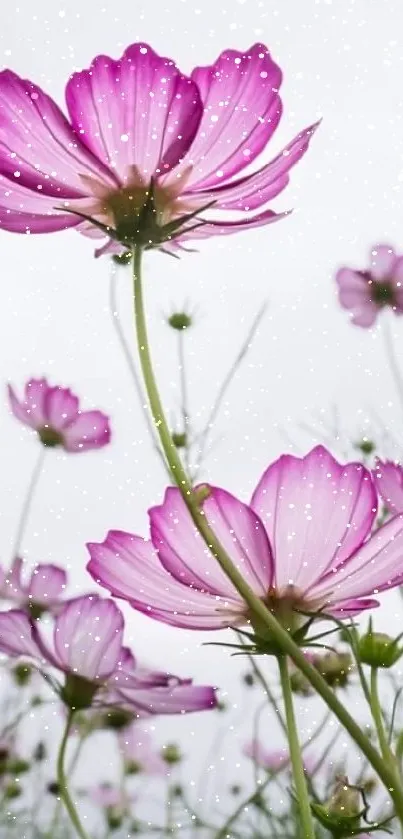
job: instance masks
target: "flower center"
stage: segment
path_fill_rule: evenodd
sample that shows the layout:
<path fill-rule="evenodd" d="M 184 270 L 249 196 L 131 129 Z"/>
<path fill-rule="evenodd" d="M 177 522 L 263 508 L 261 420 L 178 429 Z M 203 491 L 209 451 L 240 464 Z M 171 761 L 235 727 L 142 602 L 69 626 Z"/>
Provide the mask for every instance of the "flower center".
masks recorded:
<path fill-rule="evenodd" d="M 307 613 L 312 613 L 319 609 L 323 604 L 317 600 L 305 600 L 302 593 L 294 584 L 289 584 L 281 589 L 271 588 L 263 599 L 264 604 L 275 617 L 282 627 L 293 635 L 307 623 L 309 619 Z M 265 624 L 253 616 L 250 621 L 258 636 L 265 639 L 271 640 L 270 632 Z"/>
<path fill-rule="evenodd" d="M 49 426 L 45 426 L 37 430 L 37 432 L 40 440 L 43 445 L 49 447 L 55 447 L 63 445 L 63 435 L 59 432 Z"/>
<path fill-rule="evenodd" d="M 387 305 L 394 306 L 396 302 L 395 295 L 395 289 L 390 281 L 386 281 L 382 282 L 373 282 L 371 286 L 371 301 L 380 307 L 382 307 Z"/>

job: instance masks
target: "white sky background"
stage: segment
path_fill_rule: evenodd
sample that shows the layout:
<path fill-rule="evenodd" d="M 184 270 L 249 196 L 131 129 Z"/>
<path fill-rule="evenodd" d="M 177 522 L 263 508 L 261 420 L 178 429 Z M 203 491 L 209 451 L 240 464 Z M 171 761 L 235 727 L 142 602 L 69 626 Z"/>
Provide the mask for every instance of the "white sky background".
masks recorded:
<path fill-rule="evenodd" d="M 179 400 L 175 335 L 164 325 L 163 316 L 186 301 L 202 315 L 188 336 L 191 414 L 199 422 L 206 418 L 213 396 L 263 300 L 269 299 L 268 312 L 246 362 L 233 385 L 216 430 L 223 438 L 208 460 L 205 476 L 247 499 L 265 466 L 287 447 L 277 427 L 295 427 L 313 411 L 338 405 L 345 426 L 358 435 L 362 417 L 373 407 L 399 438 L 402 418 L 393 382 L 386 367 L 381 333 L 353 328 L 337 303 L 333 278 L 339 264 L 365 266 L 371 245 L 384 240 L 403 250 L 403 54 L 401 36 L 403 9 L 401 0 L 326 0 L 221 0 L 151 0 L 144 6 L 131 0 L 115 0 L 104 5 L 86 0 L 24 2 L 1 6 L 0 55 L 2 64 L 37 82 L 63 106 L 64 85 L 71 72 L 87 66 L 98 52 L 118 57 L 131 41 L 146 40 L 160 53 L 173 57 L 186 73 L 195 63 L 208 64 L 226 47 L 246 49 L 257 40 L 265 42 L 284 71 L 284 117 L 264 157 L 272 157 L 302 128 L 322 116 L 324 120 L 305 158 L 293 169 L 290 188 L 272 203 L 275 210 L 297 209 L 292 216 L 278 224 L 201 244 L 200 252 L 176 261 L 158 254 L 147 257 L 145 283 L 153 351 L 166 406 L 177 412 Z M 112 416 L 114 443 L 100 453 L 67 457 L 50 452 L 24 544 L 28 560 L 69 563 L 74 585 L 81 588 L 93 585 L 85 571 L 87 540 L 102 540 L 109 527 L 147 533 L 147 508 L 160 501 L 166 481 L 147 440 L 143 417 L 113 331 L 108 310 L 109 259 L 94 260 L 92 241 L 71 232 L 34 237 L 0 233 L 2 298 L 0 307 L 1 379 L 20 386 L 32 375 L 48 375 L 53 382 L 71 386 L 83 399 L 83 407 L 101 407 Z M 246 669 L 221 649 L 200 647 L 207 635 L 170 629 L 127 610 L 128 633 L 138 654 L 158 664 L 221 686 L 238 702 L 238 671 Z M 1 401 L 0 499 L 1 553 L 7 562 L 21 502 L 38 446 L 9 415 L 5 399 Z M 163 722 L 160 736 L 186 734 L 185 751 L 195 742 L 197 755 L 205 750 L 204 730 L 214 730 L 216 717 Z M 379 627 L 402 628 L 397 595 L 388 595 L 377 619 Z M 132 329 L 130 274 L 120 269 L 120 306 L 128 336 Z M 403 322 L 394 320 L 398 351 L 403 351 Z M 227 756 L 235 777 L 236 737 Z M 294 430 L 294 437 L 308 448 L 311 442 Z"/>

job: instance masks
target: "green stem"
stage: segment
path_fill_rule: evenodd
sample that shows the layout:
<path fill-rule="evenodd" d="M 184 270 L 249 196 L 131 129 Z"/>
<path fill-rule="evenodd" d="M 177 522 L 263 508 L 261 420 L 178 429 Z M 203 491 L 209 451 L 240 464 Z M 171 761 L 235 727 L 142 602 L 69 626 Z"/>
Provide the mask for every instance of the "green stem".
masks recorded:
<path fill-rule="evenodd" d="M 280 681 L 282 689 L 287 727 L 287 734 L 289 745 L 293 776 L 297 796 L 303 834 L 306 839 L 315 839 L 315 834 L 310 806 L 309 797 L 302 757 L 293 705 L 293 699 L 287 661 L 286 656 L 278 656 L 278 662 L 280 677 Z"/>
<path fill-rule="evenodd" d="M 382 755 L 385 762 L 389 764 L 394 769 L 396 768 L 395 759 L 389 744 L 387 734 L 385 728 L 379 697 L 378 688 L 378 667 L 371 667 L 370 686 L 370 706 L 377 733 Z"/>
<path fill-rule="evenodd" d="M 14 541 L 11 559 L 13 560 L 19 556 L 31 509 L 32 503 L 43 468 L 45 460 L 46 448 L 40 444 L 40 451 L 36 461 L 34 467 L 28 486 L 21 512 L 16 535 Z"/>
<path fill-rule="evenodd" d="M 311 665 L 291 636 L 279 623 L 260 598 L 256 596 L 221 545 L 207 521 L 201 508 L 196 494 L 193 490 L 172 440 L 163 409 L 154 375 L 148 341 L 144 307 L 141 277 L 142 249 L 135 246 L 133 260 L 134 304 L 137 342 L 143 377 L 154 423 L 158 432 L 163 450 L 174 481 L 179 489 L 193 522 L 212 554 L 245 602 L 254 616 L 269 630 L 274 641 L 285 655 L 289 656 L 340 721 L 384 783 L 394 802 L 396 811 L 403 824 L 403 789 L 396 785 L 395 773 L 384 762 L 382 757 L 370 742 L 368 738 L 316 669 Z"/>
<path fill-rule="evenodd" d="M 64 766 L 66 749 L 74 717 L 74 711 L 69 711 L 65 728 L 59 751 L 57 763 L 57 776 L 60 796 L 64 804 L 70 819 L 79 839 L 90 839 L 82 825 L 76 809 L 69 792 L 68 788 L 66 775 Z"/>

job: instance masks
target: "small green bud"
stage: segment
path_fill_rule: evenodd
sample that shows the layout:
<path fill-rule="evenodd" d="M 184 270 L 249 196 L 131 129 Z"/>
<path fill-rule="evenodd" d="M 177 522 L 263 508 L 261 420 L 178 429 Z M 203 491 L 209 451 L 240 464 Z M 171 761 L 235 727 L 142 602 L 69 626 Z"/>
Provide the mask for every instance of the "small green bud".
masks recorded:
<path fill-rule="evenodd" d="M 38 707 L 43 704 L 43 698 L 38 695 L 34 695 L 31 700 L 31 707 Z"/>
<path fill-rule="evenodd" d="M 183 787 L 179 784 L 177 784 L 172 787 L 172 796 L 178 798 L 180 798 L 183 794 Z"/>
<path fill-rule="evenodd" d="M 325 804 L 311 803 L 311 810 L 319 822 L 335 837 L 345 837 L 351 832 L 357 831 L 360 827 L 361 817 L 363 810 L 361 804 L 360 795 L 358 790 L 350 786 L 346 777 L 342 777 L 337 783 L 333 794 L 329 801 Z"/>
<path fill-rule="evenodd" d="M 6 799 L 14 799 L 18 797 L 22 794 L 22 790 L 20 786 L 17 781 L 11 781 L 6 787 L 4 791 L 4 795 Z"/>
<path fill-rule="evenodd" d="M 112 261 L 117 265 L 126 266 L 130 264 L 132 260 L 132 255 L 131 251 L 126 251 L 120 254 L 116 254 L 112 255 Z"/>
<path fill-rule="evenodd" d="M 314 690 L 302 672 L 296 669 L 292 669 L 290 672 L 290 678 L 291 690 L 297 695 L 305 697 L 311 696 L 314 694 Z"/>
<path fill-rule="evenodd" d="M 29 683 L 32 673 L 32 669 L 28 664 L 20 663 L 14 667 L 12 672 L 15 681 L 17 685 L 22 687 Z"/>
<path fill-rule="evenodd" d="M 184 312 L 176 312 L 171 315 L 168 319 L 168 324 L 174 329 L 180 331 L 187 329 L 192 325 L 192 320 L 191 316 Z"/>
<path fill-rule="evenodd" d="M 350 653 L 346 652 L 328 652 L 323 655 L 314 656 L 312 660 L 313 665 L 331 687 L 346 687 L 349 675 L 353 669 L 353 662 Z"/>
<path fill-rule="evenodd" d="M 248 687 L 253 687 L 255 684 L 255 679 L 253 673 L 248 672 L 243 675 L 242 679 L 244 684 Z"/>
<path fill-rule="evenodd" d="M 386 634 L 373 632 L 372 625 L 372 621 L 370 618 L 367 631 L 360 639 L 358 645 L 359 656 L 362 663 L 378 668 L 391 668 L 399 659 L 403 653 L 403 649 L 400 649 L 398 645 L 400 640 L 400 635 L 396 640 Z"/>
<path fill-rule="evenodd" d="M 164 745 L 162 752 L 162 757 L 167 764 L 172 765 L 180 763 L 182 760 L 182 755 L 177 745 L 173 743 Z"/>
<path fill-rule="evenodd" d="M 125 762 L 124 766 L 124 770 L 126 775 L 136 775 L 142 772 L 142 767 L 141 763 L 138 762 L 133 760 L 129 760 Z"/>
<path fill-rule="evenodd" d="M 47 786 L 47 790 L 50 794 L 55 796 L 58 797 L 60 796 L 60 788 L 59 784 L 55 781 L 54 782 L 50 782 Z"/>
<path fill-rule="evenodd" d="M 187 440 L 188 440 L 186 432 L 172 432 L 172 441 L 174 445 L 177 449 L 185 448 L 187 444 Z"/>
<path fill-rule="evenodd" d="M 114 830 L 118 829 L 122 826 L 123 820 L 123 814 L 121 809 L 116 807 L 108 807 L 106 810 L 106 818 L 108 826 L 110 830 Z"/>
<path fill-rule="evenodd" d="M 125 728 L 132 722 L 134 717 L 133 714 L 123 709 L 116 708 L 106 713 L 105 714 L 102 719 L 102 725 L 105 729 L 116 730 L 120 730 Z"/>
<path fill-rule="evenodd" d="M 6 771 L 10 774 L 17 776 L 26 773 L 30 768 L 30 764 L 28 761 L 18 758 L 12 758 L 7 761 L 6 767 Z"/>
<path fill-rule="evenodd" d="M 33 752 L 33 757 L 34 761 L 39 762 L 43 761 L 46 757 L 47 756 L 47 752 L 46 747 L 44 743 L 40 741 L 36 746 Z"/>
<path fill-rule="evenodd" d="M 142 828 L 141 824 L 138 822 L 132 822 L 129 829 L 129 836 L 133 835 L 137 835 L 141 832 Z"/>
<path fill-rule="evenodd" d="M 361 452 L 364 456 L 368 456 L 372 454 L 376 449 L 376 444 L 367 437 L 363 437 L 362 440 L 358 441 L 354 443 L 354 447 Z"/>

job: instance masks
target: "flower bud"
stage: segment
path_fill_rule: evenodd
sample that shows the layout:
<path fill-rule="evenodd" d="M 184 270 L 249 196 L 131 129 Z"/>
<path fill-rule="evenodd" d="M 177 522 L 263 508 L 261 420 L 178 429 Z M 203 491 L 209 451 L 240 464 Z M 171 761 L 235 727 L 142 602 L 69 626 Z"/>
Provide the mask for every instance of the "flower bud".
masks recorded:
<path fill-rule="evenodd" d="M 311 685 L 302 672 L 295 668 L 295 669 L 290 670 L 290 678 L 291 690 L 297 695 L 305 697 L 311 696 L 314 694 L 314 690 Z"/>
<path fill-rule="evenodd" d="M 182 755 L 179 748 L 176 744 L 172 743 L 164 746 L 162 750 L 162 757 L 164 761 L 168 764 L 172 765 L 180 763 L 182 760 Z"/>
<path fill-rule="evenodd" d="M 36 745 L 36 746 L 33 752 L 33 758 L 36 762 L 40 762 L 44 760 L 47 756 L 47 752 L 45 744 L 41 741 Z"/>
<path fill-rule="evenodd" d="M 133 760 L 126 760 L 124 766 L 124 771 L 126 775 L 136 775 L 142 772 L 142 766 L 140 762 Z"/>
<path fill-rule="evenodd" d="M 168 320 L 168 324 L 174 329 L 180 331 L 188 329 L 192 324 L 192 319 L 190 315 L 185 312 L 176 312 L 169 316 Z"/>
<path fill-rule="evenodd" d="M 12 673 L 15 681 L 18 686 L 22 687 L 26 685 L 30 680 L 32 673 L 32 668 L 28 665 L 24 663 L 20 663 L 14 667 Z"/>
<path fill-rule="evenodd" d="M 108 826 L 111 831 L 119 829 L 122 825 L 124 815 L 121 808 L 115 807 L 108 807 L 105 812 L 107 822 Z"/>
<path fill-rule="evenodd" d="M 358 649 L 359 655 L 361 662 L 376 668 L 389 668 L 396 663 L 403 653 L 403 651 L 398 645 L 400 638 L 394 639 L 384 633 L 373 632 L 372 625 L 372 621 L 370 618 L 367 631 L 359 640 Z"/>
<path fill-rule="evenodd" d="M 243 675 L 242 679 L 244 684 L 248 687 L 253 687 L 255 683 L 255 679 L 253 673 L 248 672 Z"/>
<path fill-rule="evenodd" d="M 177 449 L 185 448 L 187 444 L 187 436 L 186 432 L 172 432 L 172 441 L 174 445 Z"/>
<path fill-rule="evenodd" d="M 18 797 L 22 794 L 22 789 L 17 781 L 13 781 L 8 784 L 4 790 L 3 794 L 6 799 L 14 799 Z"/>
<path fill-rule="evenodd" d="M 120 254 L 112 254 L 112 261 L 117 265 L 122 266 L 126 266 L 130 264 L 132 260 L 132 251 L 126 251 Z"/>
<path fill-rule="evenodd" d="M 312 660 L 312 663 L 315 668 L 322 676 L 330 687 L 345 687 L 348 682 L 348 678 L 353 668 L 352 658 L 349 652 L 336 652 L 328 652 L 323 655 L 315 655 Z"/>
<path fill-rule="evenodd" d="M 362 810 L 360 795 L 358 790 L 350 786 L 346 777 L 342 777 L 337 783 L 333 794 L 329 801 L 324 804 L 311 803 L 311 808 L 313 813 L 317 819 L 334 837 L 343 837 L 358 830 L 360 825 Z"/>
<path fill-rule="evenodd" d="M 12 758 L 7 761 L 6 770 L 8 773 L 17 776 L 21 774 L 26 773 L 30 768 L 30 763 L 24 759 L 18 758 Z"/>
<path fill-rule="evenodd" d="M 106 712 L 102 718 L 102 727 L 106 729 L 115 730 L 121 730 L 128 726 L 133 720 L 133 714 L 123 709 L 115 708 L 110 711 Z"/>
<path fill-rule="evenodd" d="M 361 440 L 354 443 L 354 448 L 358 450 L 366 457 L 370 456 L 376 449 L 376 445 L 373 441 L 366 437 L 363 437 Z"/>
<path fill-rule="evenodd" d="M 55 782 L 50 782 L 47 786 L 47 790 L 49 794 L 59 797 L 60 793 L 60 787 L 58 783 L 59 782 L 53 781 Z"/>

